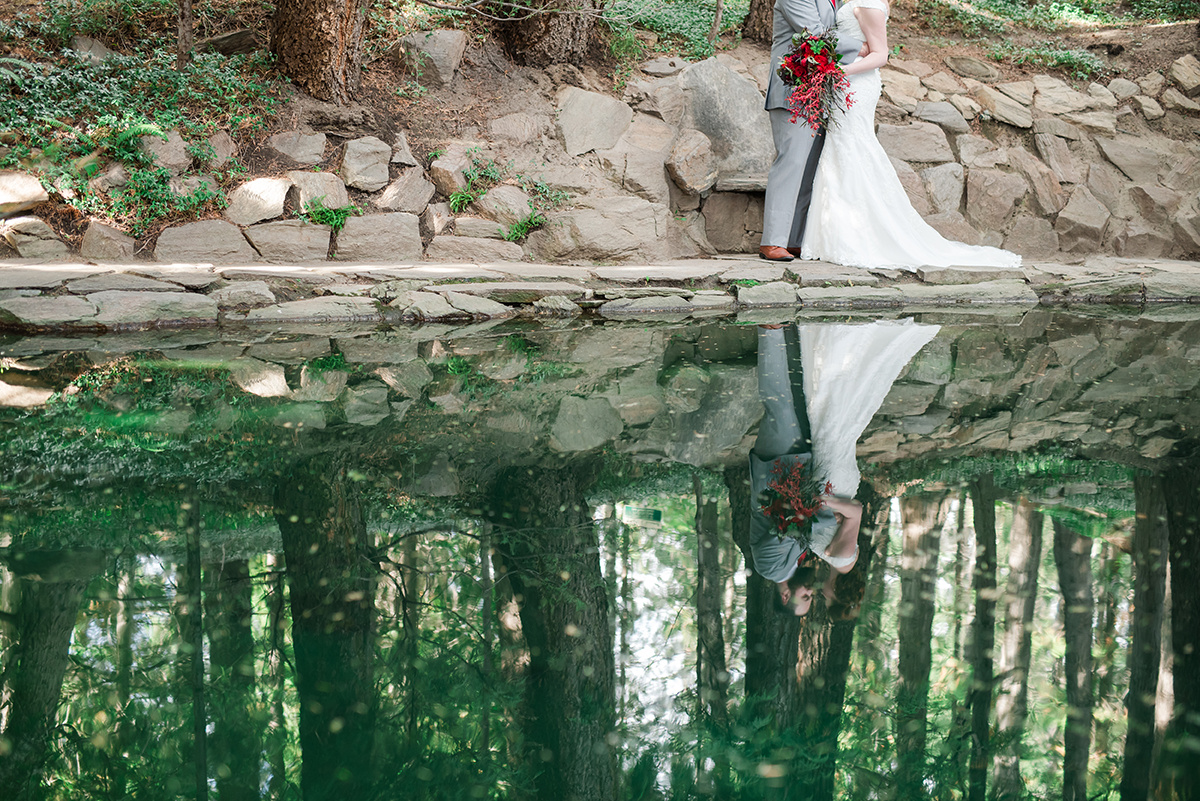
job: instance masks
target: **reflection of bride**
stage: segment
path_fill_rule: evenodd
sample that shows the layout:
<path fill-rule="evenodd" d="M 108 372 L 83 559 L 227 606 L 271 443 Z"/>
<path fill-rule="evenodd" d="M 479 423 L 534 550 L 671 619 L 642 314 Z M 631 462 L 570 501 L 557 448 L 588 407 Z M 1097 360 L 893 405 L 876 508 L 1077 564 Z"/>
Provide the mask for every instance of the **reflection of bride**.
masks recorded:
<path fill-rule="evenodd" d="M 817 570 L 799 564 L 808 555 L 828 564 L 832 570 L 825 592 L 831 594 L 834 577 L 849 571 L 857 560 L 857 537 L 862 507 L 855 500 L 861 476 L 856 459 L 857 440 L 882 403 L 903 367 L 940 329 L 906 320 L 854 325 L 759 326 L 758 333 L 759 392 L 766 411 L 750 456 L 751 485 L 756 500 L 765 491 L 775 465 L 811 464 L 813 477 L 833 485 L 806 538 L 779 537 L 759 502 L 752 504 L 751 545 L 756 572 L 777 585 L 782 610 L 803 616 L 811 605 Z"/>

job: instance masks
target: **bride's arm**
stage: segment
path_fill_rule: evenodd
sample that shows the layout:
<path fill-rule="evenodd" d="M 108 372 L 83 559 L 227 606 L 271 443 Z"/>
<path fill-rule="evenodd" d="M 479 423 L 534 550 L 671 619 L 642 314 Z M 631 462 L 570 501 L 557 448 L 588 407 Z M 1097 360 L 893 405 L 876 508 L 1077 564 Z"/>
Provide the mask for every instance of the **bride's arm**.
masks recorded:
<path fill-rule="evenodd" d="M 887 15 L 882 10 L 861 7 L 852 10 L 866 39 L 865 48 L 869 48 L 867 55 L 857 59 L 844 68 L 845 75 L 851 75 L 867 72 L 881 67 L 887 63 L 889 52 L 886 28 Z"/>

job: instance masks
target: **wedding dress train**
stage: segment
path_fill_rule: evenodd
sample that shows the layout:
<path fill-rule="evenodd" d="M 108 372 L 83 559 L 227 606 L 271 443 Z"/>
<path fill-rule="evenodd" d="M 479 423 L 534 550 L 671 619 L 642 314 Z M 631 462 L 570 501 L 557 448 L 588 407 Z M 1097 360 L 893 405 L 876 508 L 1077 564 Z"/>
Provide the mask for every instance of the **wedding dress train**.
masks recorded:
<path fill-rule="evenodd" d="M 818 165 L 802 248 L 802 257 L 862 268 L 941 266 L 980 266 L 1019 267 L 1021 256 L 998 248 L 977 246 L 947 240 L 921 218 L 911 204 L 888 157 L 875 135 L 874 117 L 882 86 L 879 69 L 849 76 L 852 105 L 844 112 L 835 112 Z M 847 35 L 866 41 L 852 10 L 861 7 L 888 11 L 884 0 L 848 0 L 837 12 L 838 27 Z"/>

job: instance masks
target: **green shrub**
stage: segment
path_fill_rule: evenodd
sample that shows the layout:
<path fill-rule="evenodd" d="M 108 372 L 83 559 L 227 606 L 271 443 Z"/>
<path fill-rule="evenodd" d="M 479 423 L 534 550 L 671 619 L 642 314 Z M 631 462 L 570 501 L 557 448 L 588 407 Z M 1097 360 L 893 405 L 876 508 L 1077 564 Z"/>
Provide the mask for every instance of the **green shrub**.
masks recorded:
<path fill-rule="evenodd" d="M 193 214 L 208 207 L 225 206 L 225 196 L 221 191 L 202 186 L 190 192 L 178 192 L 171 186 L 171 174 L 164 168 L 135 167 L 129 170 L 128 182 L 125 186 L 110 192 L 107 196 L 93 195 L 80 203 L 84 210 L 106 215 L 127 226 L 134 237 L 143 236 L 155 222 L 170 218 Z"/>
<path fill-rule="evenodd" d="M 1007 43 L 1003 43 L 992 48 L 990 54 L 995 60 L 1053 69 L 1061 69 L 1072 77 L 1083 80 L 1104 76 L 1112 71 L 1110 66 L 1098 56 L 1087 50 L 1058 49 L 1050 47 L 1017 47 Z"/>
<path fill-rule="evenodd" d="M 317 224 L 329 225 L 335 233 L 340 231 L 344 226 L 347 219 L 351 216 L 358 216 L 362 214 L 362 209 L 353 204 L 341 207 L 329 208 L 324 205 L 324 195 L 314 199 L 298 212 L 298 216 L 310 222 Z"/>
<path fill-rule="evenodd" d="M 703 58 L 712 55 L 714 49 L 708 38 L 715 12 L 715 0 L 659 0 L 653 3 L 642 0 L 614 0 L 605 8 L 604 17 L 612 33 L 611 46 L 614 56 L 621 58 L 621 53 L 632 53 L 630 28 L 637 26 L 656 32 L 666 40 L 665 44 L 678 48 L 681 53 L 690 58 Z M 721 33 L 738 29 L 749 8 L 749 0 L 732 0 L 723 5 Z"/>

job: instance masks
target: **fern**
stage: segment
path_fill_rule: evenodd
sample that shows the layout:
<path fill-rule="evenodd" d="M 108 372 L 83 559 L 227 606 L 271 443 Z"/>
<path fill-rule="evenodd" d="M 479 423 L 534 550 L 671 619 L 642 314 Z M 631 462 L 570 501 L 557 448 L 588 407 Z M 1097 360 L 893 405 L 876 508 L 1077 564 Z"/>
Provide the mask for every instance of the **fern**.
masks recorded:
<path fill-rule="evenodd" d="M 22 72 L 33 71 L 34 65 L 21 59 L 4 56 L 0 58 L 0 84 L 10 84 L 22 89 L 24 85 Z"/>
<path fill-rule="evenodd" d="M 122 147 L 135 138 L 139 138 L 143 136 L 154 136 L 166 141 L 168 138 L 164 131 L 157 125 L 149 123 L 142 123 L 133 125 L 121 131 L 115 133 L 111 136 L 110 141 L 114 147 Z"/>

